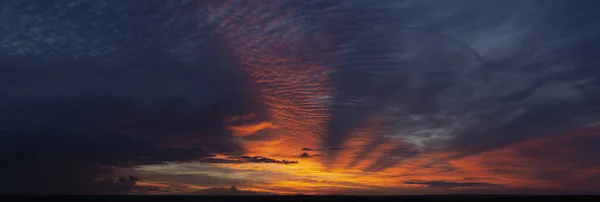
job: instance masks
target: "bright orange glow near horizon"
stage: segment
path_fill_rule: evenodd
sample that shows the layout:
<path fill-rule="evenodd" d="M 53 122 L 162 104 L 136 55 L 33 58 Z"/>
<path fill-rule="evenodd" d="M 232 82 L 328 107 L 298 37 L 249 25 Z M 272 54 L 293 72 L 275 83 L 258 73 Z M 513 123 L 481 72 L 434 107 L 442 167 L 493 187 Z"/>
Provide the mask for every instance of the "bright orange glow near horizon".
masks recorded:
<path fill-rule="evenodd" d="M 456 187 L 437 189 L 430 189 L 421 184 L 411 184 L 406 181 L 471 182 L 491 184 L 486 190 L 492 190 L 499 187 L 503 189 L 514 190 L 533 188 L 539 189 L 558 190 L 564 189 L 566 185 L 575 186 L 582 186 L 586 184 L 556 183 L 552 181 L 535 178 L 540 165 L 552 166 L 556 171 L 568 170 L 575 164 L 554 164 L 546 160 L 523 154 L 524 150 L 538 149 L 542 152 L 569 154 L 569 147 L 561 147 L 560 144 L 568 144 L 578 137 L 589 137 L 600 138 L 596 128 L 547 138 L 537 139 L 492 150 L 478 154 L 454 159 L 447 160 L 445 164 L 434 164 L 454 154 L 450 153 L 432 153 L 409 159 L 397 165 L 378 172 L 366 172 L 362 170 L 376 159 L 366 158 L 353 168 L 346 168 L 348 162 L 342 159 L 351 157 L 356 154 L 350 150 L 340 153 L 345 158 L 340 158 L 334 169 L 327 169 L 322 163 L 320 156 L 309 158 L 298 158 L 299 164 L 215 164 L 205 165 L 197 164 L 203 168 L 197 168 L 193 163 L 175 164 L 162 168 L 158 166 L 145 166 L 137 171 L 155 176 L 180 172 L 196 173 L 208 176 L 219 177 L 239 182 L 238 186 L 239 190 L 251 190 L 277 194 L 383 194 L 398 193 L 407 194 L 452 193 L 481 189 L 481 187 Z M 138 186 L 155 187 L 165 189 L 170 188 L 162 184 L 176 182 L 163 179 L 155 179 L 146 176 L 146 181 L 139 182 Z M 581 179 L 600 174 L 600 167 L 587 169 L 571 175 L 573 183 Z M 174 192 L 176 194 L 184 194 L 196 190 L 201 190 L 211 186 L 198 186 L 194 187 L 188 182 L 184 191 Z M 275 144 L 270 146 L 274 150 L 282 151 L 289 150 L 288 145 Z M 274 158 L 292 158 L 294 157 L 276 154 Z M 540 147 L 540 145 L 557 145 L 552 148 Z M 446 166 L 452 166 L 453 170 L 447 170 Z M 295 151 L 288 153 L 296 153 L 298 146 L 294 146 Z M 227 187 L 233 185 L 223 184 L 220 187 Z"/>

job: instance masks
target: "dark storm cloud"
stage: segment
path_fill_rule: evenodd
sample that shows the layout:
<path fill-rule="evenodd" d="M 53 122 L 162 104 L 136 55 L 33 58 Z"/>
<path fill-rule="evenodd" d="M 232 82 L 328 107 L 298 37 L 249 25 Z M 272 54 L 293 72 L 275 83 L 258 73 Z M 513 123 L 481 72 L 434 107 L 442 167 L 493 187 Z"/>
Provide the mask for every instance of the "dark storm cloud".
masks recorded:
<path fill-rule="evenodd" d="M 404 184 L 419 185 L 424 185 L 431 188 L 448 188 L 448 189 L 464 187 L 486 187 L 501 186 L 499 185 L 490 183 L 482 182 L 462 182 L 442 181 L 405 181 Z"/>
<path fill-rule="evenodd" d="M 104 193 L 98 186 L 103 184 L 92 183 L 95 177 L 101 174 L 111 172 L 110 166 L 121 167 L 129 167 L 137 165 L 160 164 L 164 162 L 196 161 L 208 163 L 220 163 L 212 161 L 212 153 L 221 153 L 230 154 L 242 152 L 240 148 L 228 139 L 232 139 L 224 128 L 215 127 L 216 121 L 212 124 L 186 129 L 181 129 L 186 125 L 172 125 L 178 129 L 160 133 L 144 133 L 149 125 L 126 124 L 119 126 L 117 117 L 106 124 L 102 122 L 102 113 L 95 111 L 80 111 L 70 114 L 72 109 L 81 110 L 76 104 L 69 108 L 44 108 L 38 105 L 24 105 L 39 110 L 59 110 L 55 113 L 39 113 L 27 114 L 22 111 L 12 119 L 5 120 L 8 126 L 2 127 L 3 133 L 1 137 L 3 147 L 0 151 L 4 159 L 7 163 L 0 169 L 3 180 L 0 189 L 2 193 L 30 193 L 43 194 L 66 193 Z M 291 161 L 260 158 L 226 160 L 226 163 L 296 163 Z M 39 125 L 33 125 L 35 120 L 27 123 L 17 122 L 18 116 L 45 116 L 50 120 L 42 120 Z M 85 107 L 100 107 L 107 102 L 102 102 L 95 105 Z M 97 116 L 90 120 L 84 120 L 90 116 Z M 167 116 L 163 114 L 155 114 L 159 116 Z M 21 125 L 24 128 L 14 128 Z"/>
<path fill-rule="evenodd" d="M 3 179 L 0 185 L 0 194 L 48 194 L 65 193 L 69 194 L 86 193 L 106 193 L 107 189 L 117 189 L 127 183 L 118 183 L 113 187 L 103 182 L 94 183 L 95 178 L 102 173 L 109 173 L 113 170 L 108 166 L 112 165 L 119 166 L 126 166 L 132 160 L 130 155 L 136 150 L 149 151 L 142 149 L 138 149 L 140 146 L 126 140 L 120 134 L 108 131 L 91 134 L 76 134 L 67 130 L 45 128 L 39 128 L 23 134 L 15 134 L 3 130 L 1 155 L 6 163 L 0 168 L 0 175 Z M 126 193 L 131 187 L 126 185 L 123 190 L 114 193 Z"/>
<path fill-rule="evenodd" d="M 196 161 L 209 163 L 214 154 L 241 155 L 245 151 L 234 141 L 226 119 L 251 113 L 258 114 L 254 119 L 261 119 L 261 106 L 253 101 L 251 90 L 244 87 L 247 80 L 232 69 L 233 62 L 218 44 L 206 41 L 209 36 L 197 29 L 198 21 L 192 6 L 178 1 L 151 1 L 126 3 L 114 1 L 32 1 L 28 2 L 5 2 L 0 18 L 5 26 L 0 27 L 0 130 L 1 154 L 6 163 L 0 170 L 1 179 L 0 192 L 15 194 L 96 194 L 129 192 L 128 186 L 113 183 L 93 182 L 95 178 L 113 172 L 112 167 L 120 168 L 168 162 Z M 226 160 L 237 163 L 295 163 L 291 161 L 249 157 Z M 183 43 L 193 49 L 202 46 L 204 51 L 195 52 L 196 61 L 183 63 L 181 56 L 193 51 L 179 46 Z M 124 188 L 120 191 L 104 186 L 109 184 Z"/>
<path fill-rule="evenodd" d="M 85 59 L 54 61 L 41 61 L 34 58 L 4 58 L 0 70 L 4 84 L 0 94 L 4 98 L 0 102 L 1 154 L 10 164 L 0 169 L 3 179 L 0 189 L 2 193 L 42 194 L 81 193 L 93 194 L 114 193 L 115 189 L 101 186 L 112 184 L 108 183 L 92 183 L 95 177 L 112 172 L 111 166 L 120 167 L 190 161 L 209 163 L 273 163 L 292 164 L 298 162 L 255 157 L 218 160 L 213 159 L 215 153 L 238 155 L 244 152 L 234 141 L 231 132 L 227 127 L 229 117 L 251 113 L 261 114 L 260 106 L 254 104 L 243 89 L 238 87 L 240 79 L 224 71 L 212 70 L 195 71 L 184 69 L 180 63 L 168 59 L 168 55 L 154 52 L 146 57 L 118 58 L 109 62 Z M 210 76 L 200 74 L 210 72 Z"/>

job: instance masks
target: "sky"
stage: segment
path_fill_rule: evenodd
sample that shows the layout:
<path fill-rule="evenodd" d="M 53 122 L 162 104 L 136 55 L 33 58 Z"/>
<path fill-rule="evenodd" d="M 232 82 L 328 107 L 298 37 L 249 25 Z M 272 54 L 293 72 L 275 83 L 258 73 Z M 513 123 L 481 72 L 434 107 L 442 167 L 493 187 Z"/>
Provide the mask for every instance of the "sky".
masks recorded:
<path fill-rule="evenodd" d="M 133 1 L 109 0 L 0 0 L 0 158 L 0 194 L 345 194 L 368 195 L 465 194 L 600 194 L 600 86 L 597 54 L 600 50 L 600 16 L 596 11 L 600 2 L 592 0 L 376 0 L 155 0 Z"/>

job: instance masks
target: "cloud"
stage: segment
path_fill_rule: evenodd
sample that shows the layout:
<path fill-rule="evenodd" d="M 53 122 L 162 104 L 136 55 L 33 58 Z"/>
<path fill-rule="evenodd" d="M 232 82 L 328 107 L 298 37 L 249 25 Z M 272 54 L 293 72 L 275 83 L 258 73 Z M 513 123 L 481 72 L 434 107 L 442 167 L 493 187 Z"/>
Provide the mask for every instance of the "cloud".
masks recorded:
<path fill-rule="evenodd" d="M 361 124 L 365 119 L 390 99 L 405 91 L 405 80 L 400 67 L 402 62 L 401 54 L 404 50 L 404 42 L 400 38 L 408 12 L 398 12 L 393 1 L 358 1 L 351 4 L 342 4 L 332 8 L 345 17 L 337 18 L 325 30 L 336 30 L 331 34 L 344 36 L 333 42 L 340 48 L 339 52 L 344 53 L 335 56 L 340 60 L 331 76 L 337 89 L 331 103 L 331 119 L 327 124 L 327 135 L 323 141 L 323 148 L 338 148 Z M 328 164 L 332 164 L 339 151 L 331 150 L 324 153 Z M 368 7 L 373 8 L 359 11 L 355 8 Z M 324 18 L 328 18 L 329 13 L 322 14 Z M 367 19 L 360 16 L 374 16 Z M 397 22 L 390 25 L 391 20 Z"/>
<path fill-rule="evenodd" d="M 405 160 L 416 157 L 422 152 L 411 147 L 413 146 L 400 143 L 396 143 L 391 145 L 393 147 L 374 161 L 364 170 L 370 172 L 378 172 L 393 166 Z"/>
<path fill-rule="evenodd" d="M 136 141 L 119 132 L 97 130 L 92 133 L 76 133 L 70 130 L 41 128 L 24 134 L 2 134 L 3 148 L 0 150 L 4 160 L 8 163 L 0 169 L 0 175 L 3 180 L 0 186 L 1 193 L 24 194 L 99 194 L 109 193 L 100 186 L 113 184 L 93 182 L 95 178 L 102 175 L 111 175 L 114 171 L 112 167 L 118 167 L 125 168 L 137 165 L 160 164 L 168 162 L 199 160 L 213 155 L 209 152 L 200 148 L 175 148 L 142 141 Z"/>
<path fill-rule="evenodd" d="M 337 151 L 344 150 L 344 148 L 334 148 L 324 149 L 308 148 L 303 148 L 300 150 L 305 151 L 328 151 L 326 150 L 333 151 Z"/>
<path fill-rule="evenodd" d="M 465 180 L 493 180 L 496 178 L 482 177 L 470 177 L 466 178 L 462 178 Z"/>
<path fill-rule="evenodd" d="M 261 122 L 261 123 L 249 125 L 230 126 L 229 128 L 235 132 L 233 133 L 237 136 L 243 137 L 247 136 L 252 135 L 261 130 L 273 128 L 277 128 L 278 127 L 269 122 Z"/>
<path fill-rule="evenodd" d="M 108 55 L 96 58 L 65 59 L 58 57 L 53 60 L 26 56 L 12 57 L 0 56 L 0 76 L 5 84 L 0 87 L 0 100 L 0 153 L 9 165 L 0 167 L 0 193 L 40 194 L 95 193 L 94 177 L 112 173 L 111 167 L 126 168 L 137 165 L 160 164 L 167 162 L 200 161 L 215 154 L 242 155 L 244 151 L 228 128 L 232 123 L 224 121 L 229 117 L 252 113 L 261 114 L 261 106 L 252 104 L 252 96 L 244 89 L 237 86 L 242 79 L 235 79 L 235 74 L 209 67 L 199 70 L 186 69 L 182 64 L 159 50 L 149 47 L 149 51 L 141 50 L 130 51 L 127 56 Z M 215 67 L 216 61 L 205 60 L 203 64 Z"/>
<path fill-rule="evenodd" d="M 24 193 L 93 193 L 92 184 L 94 177 L 111 171 L 102 167 L 130 167 L 138 165 L 159 164 L 170 162 L 198 161 L 208 163 L 222 162 L 229 163 L 273 163 L 292 164 L 298 162 L 256 157 L 234 157 L 220 161 L 213 158 L 214 154 L 239 155 L 245 151 L 233 141 L 233 136 L 221 120 L 224 114 L 218 105 L 210 105 L 203 107 L 194 107 L 185 102 L 160 102 L 149 107 L 144 107 L 130 99 L 107 96 L 90 95 L 70 98 L 30 99 L 22 99 L 18 102 L 12 102 L 0 110 L 5 114 L 0 129 L 4 132 L 0 137 L 3 146 L 0 151 L 6 161 L 11 162 L 9 166 L 3 166 L 0 170 L 4 179 L 2 184 L 3 192 Z M 60 179 L 63 184 L 54 182 Z M 47 183 L 56 183 L 50 187 Z"/>
<path fill-rule="evenodd" d="M 94 194 L 128 194 L 135 191 L 140 188 L 136 184 L 139 179 L 130 175 L 129 178 L 119 177 L 121 178 L 106 178 L 100 181 L 94 181 L 92 188 Z M 89 194 L 92 192 L 88 192 L 85 194 Z"/>
<path fill-rule="evenodd" d="M 193 22 L 204 22 L 203 15 L 188 15 L 197 11 L 190 7 L 199 7 L 201 3 L 180 1 L 168 2 L 157 0 L 142 4 L 130 2 L 124 4 L 118 1 L 111 0 L 102 2 L 79 1 L 75 2 L 62 0 L 49 3 L 38 3 L 30 4 L 22 2 L 2 2 L 0 15 L 7 22 L 0 30 L 0 55 L 23 56 L 33 56 L 54 59 L 94 57 L 118 54 L 129 54 L 139 48 L 146 41 L 156 41 L 153 43 L 161 45 L 166 52 L 180 60 L 187 60 L 197 58 L 196 54 L 206 55 L 207 50 L 202 49 L 211 43 L 204 40 L 197 40 L 207 37 L 207 33 L 202 31 L 204 27 Z M 163 23 L 151 25 L 150 19 L 162 16 Z M 130 14 L 127 19 L 116 19 L 108 16 L 121 16 Z M 90 24 L 104 24 L 104 28 L 97 28 Z M 36 31 L 28 30 L 34 27 Z M 50 5 L 55 9 L 48 9 Z"/>
<path fill-rule="evenodd" d="M 311 158 L 314 156 L 307 154 L 309 153 L 303 153 L 300 155 L 295 157 L 300 158 Z"/>
<path fill-rule="evenodd" d="M 461 167 L 461 172 L 471 172 L 478 169 L 485 176 L 493 176 L 494 181 L 512 182 L 506 186 L 524 189 L 531 189 L 538 188 L 558 190 L 569 190 L 581 193 L 596 193 L 589 188 L 600 184 L 598 168 L 600 168 L 600 162 L 592 154 L 596 153 L 600 142 L 597 126 L 588 128 L 579 129 L 560 134 L 528 140 L 480 153 L 475 154 L 450 161 L 456 166 Z"/>
<path fill-rule="evenodd" d="M 199 162 L 218 163 L 267 163 L 286 164 L 295 164 L 299 163 L 297 161 L 289 160 L 279 160 L 258 156 L 233 156 L 235 157 L 221 158 L 209 158 L 203 159 Z"/>
<path fill-rule="evenodd" d="M 464 150 L 465 155 L 524 141 L 579 127 L 598 118 L 595 114 L 598 99 L 591 95 L 597 92 L 588 88 L 597 84 L 582 82 L 589 79 L 590 64 L 593 60 L 573 49 L 577 44 L 584 45 L 585 41 L 591 41 L 586 32 L 573 31 L 567 22 L 578 23 L 577 27 L 593 32 L 586 19 L 569 15 L 568 19 L 552 34 L 547 34 L 549 20 L 553 11 L 564 6 L 575 8 L 583 5 L 557 2 L 544 4 L 544 10 L 530 3 L 518 2 L 490 7 L 475 2 L 451 5 L 438 1 L 422 3 L 433 12 L 437 12 L 439 23 L 434 23 L 436 34 L 417 34 L 416 39 L 411 41 L 414 45 L 422 48 L 414 49 L 416 57 L 411 56 L 408 61 L 416 67 L 433 71 L 441 71 L 446 68 L 453 68 L 439 80 L 448 83 L 436 93 L 434 98 L 435 108 L 426 117 L 453 115 L 438 121 L 452 123 L 443 127 L 440 135 L 448 136 L 450 141 L 443 144 L 451 149 Z M 426 60 L 434 56 L 440 61 L 445 61 L 443 65 L 432 63 Z M 437 46 L 447 47 L 437 54 L 429 48 Z M 550 45 L 542 42 L 549 39 L 565 42 Z M 480 18 L 458 20 L 464 15 L 482 16 Z M 414 76 L 420 75 L 431 76 L 424 71 L 414 71 Z M 531 19 L 523 22 L 524 16 L 536 15 L 536 20 Z M 425 37 L 436 41 L 430 44 L 418 37 Z M 433 82 L 433 79 L 424 79 L 422 85 Z M 570 36 L 572 40 L 565 41 L 559 36 Z M 453 52 L 461 56 L 460 60 L 456 57 L 449 57 Z M 567 72 L 573 76 L 567 77 L 559 76 Z M 567 119 L 563 117 L 578 117 L 575 119 Z M 489 21 L 495 21 L 493 25 Z"/>
<path fill-rule="evenodd" d="M 173 184 L 147 183 L 143 183 L 143 186 L 141 186 L 136 189 L 137 193 L 135 194 L 143 194 L 178 195 L 243 195 L 272 195 L 273 193 L 262 191 L 257 191 L 250 189 L 239 189 L 235 185 L 227 187 L 211 187 L 207 188 L 190 184 Z"/>
<path fill-rule="evenodd" d="M 366 171 L 381 172 L 429 152 L 452 153 L 445 161 L 459 161 L 468 157 L 493 156 L 504 148 L 513 148 L 509 153 L 530 158 L 542 165 L 558 166 L 560 173 L 543 169 L 539 174 L 500 165 L 515 163 L 501 158 L 479 160 L 497 166 L 490 173 L 501 175 L 524 175 L 529 178 L 584 187 L 595 184 L 595 161 L 588 158 L 595 151 L 597 139 L 590 137 L 564 139 L 566 153 L 525 144 L 600 121 L 597 57 L 599 33 L 595 15 L 574 15 L 594 11 L 589 1 L 568 2 L 516 1 L 505 3 L 466 1 L 455 3 L 440 1 L 376 1 L 360 0 L 348 2 L 316 1 L 310 4 L 280 1 L 265 5 L 251 1 L 217 2 L 149 0 L 142 2 L 99 1 L 55 1 L 48 3 L 2 2 L 0 15 L 3 25 L 0 31 L 0 152 L 7 165 L 0 169 L 2 190 L 17 193 L 93 193 L 93 178 L 112 171 L 111 167 L 126 168 L 137 165 L 152 165 L 172 162 L 293 164 L 298 162 L 270 158 L 283 147 L 298 148 L 300 144 L 317 148 L 302 148 L 302 151 L 321 151 L 327 168 L 355 151 L 342 146 L 358 131 L 366 130 L 371 141 L 350 160 L 347 168 L 369 160 Z M 247 156 L 244 142 L 276 140 L 267 157 Z M 439 163 L 421 168 L 454 171 L 469 168 Z M 428 181 L 429 186 L 470 186 L 465 182 Z M 578 175 L 565 169 L 564 165 L 578 166 L 583 170 Z M 360 128 L 373 119 L 373 128 Z M 557 22 L 554 13 L 564 13 Z M 389 139 L 400 143 L 384 144 Z M 558 149 L 557 141 L 548 141 Z"/>
<path fill-rule="evenodd" d="M 468 187 L 491 187 L 500 186 L 500 185 L 484 182 L 463 182 L 441 181 L 405 181 L 402 183 L 412 185 L 424 185 L 430 188 L 446 188 L 451 189 L 455 188 Z"/>
<path fill-rule="evenodd" d="M 184 162 L 180 163 L 174 163 L 163 165 L 145 165 L 137 167 L 133 169 L 122 170 L 123 175 L 134 173 L 140 176 L 141 180 L 136 186 L 161 186 L 155 184 L 163 184 L 175 186 L 184 185 L 193 185 L 197 188 L 200 187 L 204 188 L 211 187 L 219 187 L 235 185 L 242 186 L 250 186 L 257 183 L 266 183 L 268 180 L 262 177 L 257 177 L 247 178 L 239 177 L 239 170 L 230 164 L 228 165 L 218 165 L 199 162 Z M 256 172 L 246 174 L 252 176 L 258 176 Z"/>
<path fill-rule="evenodd" d="M 258 192 L 250 190 L 241 190 L 236 187 L 236 186 L 232 186 L 228 188 L 225 188 L 215 187 L 192 192 L 189 194 L 209 195 L 252 195 L 256 194 L 263 195 L 271 194 L 272 193 L 264 192 Z"/>
<path fill-rule="evenodd" d="M 338 87 L 332 106 L 332 118 L 328 125 L 328 133 L 323 142 L 325 148 L 343 144 L 371 116 L 377 117 L 382 126 L 379 133 L 372 136 L 400 139 L 412 147 L 425 152 L 442 150 L 458 153 L 457 157 L 466 156 L 580 127 L 598 120 L 598 91 L 596 78 L 598 72 L 591 70 L 596 60 L 575 47 L 585 46 L 585 52 L 599 49 L 591 34 L 599 31 L 588 18 L 568 14 L 556 28 L 548 26 L 553 18 L 552 13 L 567 5 L 574 13 L 577 8 L 585 9 L 582 3 L 546 2 L 541 10 L 536 1 L 486 5 L 468 0 L 461 4 L 451 4 L 441 1 L 407 1 L 405 7 L 383 1 L 371 6 L 385 17 L 369 19 L 363 26 L 377 27 L 379 22 L 388 26 L 362 33 L 360 19 L 345 18 L 338 23 L 351 26 L 357 30 L 339 41 L 345 49 L 339 68 L 333 75 Z M 413 6 L 422 8 L 421 16 L 403 16 L 386 13 L 386 8 L 378 8 L 384 5 L 395 11 Z M 386 20 L 405 20 L 412 28 L 402 27 L 403 23 L 385 24 Z M 371 153 L 368 149 L 362 154 L 358 154 L 352 166 Z M 543 43 L 549 40 L 558 42 L 553 44 Z M 337 163 L 332 156 L 329 164 Z M 324 152 L 334 156 L 340 153 Z M 475 18 L 465 16 L 480 16 Z"/>

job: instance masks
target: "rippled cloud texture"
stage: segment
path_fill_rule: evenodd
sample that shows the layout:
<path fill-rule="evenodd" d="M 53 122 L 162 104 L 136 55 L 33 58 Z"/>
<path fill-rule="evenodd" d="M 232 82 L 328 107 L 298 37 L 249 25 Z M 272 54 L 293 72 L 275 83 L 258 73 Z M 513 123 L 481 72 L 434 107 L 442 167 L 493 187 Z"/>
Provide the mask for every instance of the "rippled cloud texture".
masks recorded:
<path fill-rule="evenodd" d="M 296 1 L 274 0 L 170 1 L 17 0 L 0 2 L 0 154 L 4 162 L 0 169 L 0 194 L 397 194 L 484 193 L 597 194 L 600 180 L 600 90 L 597 53 L 600 49 L 600 15 L 595 14 L 596 1 L 522 0 L 497 1 L 487 0 L 316 0 Z"/>

